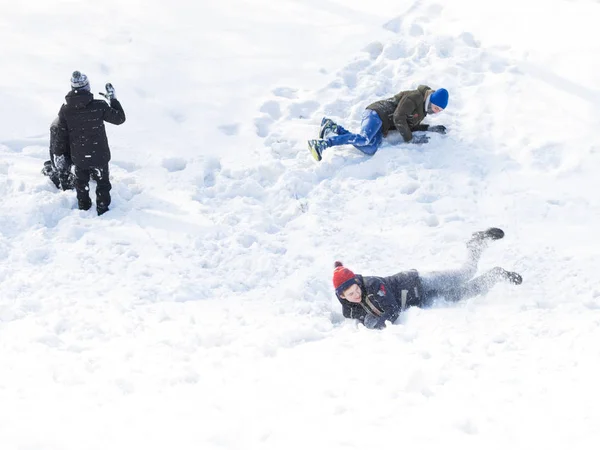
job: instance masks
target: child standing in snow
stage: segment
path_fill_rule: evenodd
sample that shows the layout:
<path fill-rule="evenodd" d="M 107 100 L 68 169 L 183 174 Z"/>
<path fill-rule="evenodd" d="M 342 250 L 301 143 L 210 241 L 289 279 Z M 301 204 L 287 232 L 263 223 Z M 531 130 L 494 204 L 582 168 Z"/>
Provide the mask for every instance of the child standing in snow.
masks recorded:
<path fill-rule="evenodd" d="M 110 105 L 103 101 L 94 99 L 87 76 L 75 70 L 71 79 L 71 90 L 65 97 L 66 103 L 60 108 L 58 126 L 60 131 L 68 134 L 72 162 L 75 167 L 75 185 L 79 209 L 88 210 L 92 204 L 89 194 L 89 183 L 90 177 L 97 182 L 96 195 L 96 206 L 98 215 L 104 214 L 111 203 L 109 173 L 109 163 L 111 156 L 104 125 L 104 121 L 117 125 L 123 124 L 126 120 L 124 110 L 116 97 L 114 87 L 109 83 L 105 84 L 107 94 L 103 94 L 108 100 Z M 65 167 L 58 167 L 60 171 Z"/>
<path fill-rule="evenodd" d="M 436 114 L 444 110 L 448 103 L 449 94 L 447 90 L 442 88 L 434 91 L 429 86 L 421 85 L 415 90 L 401 92 L 393 97 L 375 102 L 368 106 L 362 116 L 361 129 L 359 133 L 355 134 L 350 132 L 326 117 L 322 119 L 320 131 L 318 140 L 308 140 L 308 146 L 313 156 L 317 161 L 321 161 L 323 151 L 330 147 L 351 144 L 367 155 L 374 155 L 387 133 L 391 130 L 398 130 L 405 141 L 420 144 L 428 142 L 429 137 L 424 135 L 413 136 L 412 131 L 431 131 L 445 134 L 446 128 L 442 125 L 432 126 L 420 124 L 427 114 Z"/>
<path fill-rule="evenodd" d="M 368 328 L 384 329 L 386 321 L 394 322 L 402 311 L 411 306 L 428 306 L 438 296 L 454 302 L 485 293 L 498 282 L 503 280 L 519 286 L 522 282 L 522 278 L 517 272 L 510 272 L 500 267 L 496 267 L 476 278 L 471 280 L 477 269 L 477 265 L 483 250 L 489 242 L 503 238 L 505 233 L 499 228 L 490 228 L 484 231 L 476 232 L 467 243 L 469 254 L 468 260 L 461 269 L 420 274 L 415 270 L 403 272 L 387 277 L 363 276 L 355 274 L 340 262 L 336 262 L 333 279 L 336 295 L 342 306 L 344 317 L 357 319 Z"/>
<path fill-rule="evenodd" d="M 71 171 L 72 164 L 71 161 L 68 137 L 66 130 L 61 130 L 58 125 L 59 120 L 58 117 L 51 123 L 50 130 L 50 143 L 49 148 L 50 160 L 44 162 L 44 166 L 42 170 L 42 174 L 47 175 L 57 188 L 64 190 L 73 189 L 73 175 Z"/>

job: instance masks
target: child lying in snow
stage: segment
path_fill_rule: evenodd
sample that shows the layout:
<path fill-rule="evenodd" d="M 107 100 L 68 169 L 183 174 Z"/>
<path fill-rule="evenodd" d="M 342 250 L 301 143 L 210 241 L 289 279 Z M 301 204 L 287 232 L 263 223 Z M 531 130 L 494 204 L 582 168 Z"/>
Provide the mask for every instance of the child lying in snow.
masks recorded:
<path fill-rule="evenodd" d="M 356 134 L 350 132 L 328 118 L 322 118 L 319 140 L 309 140 L 308 145 L 313 157 L 319 162 L 322 158 L 322 153 L 327 148 L 340 145 L 351 144 L 367 155 L 374 155 L 389 130 L 398 130 L 406 142 L 422 144 L 428 142 L 429 137 L 424 135 L 413 136 L 412 131 L 431 131 L 445 134 L 446 129 L 443 125 L 433 126 L 420 124 L 427 114 L 436 114 L 444 110 L 448 103 L 449 94 L 447 90 L 442 88 L 434 91 L 429 86 L 421 85 L 415 90 L 401 92 L 393 97 L 375 102 L 368 106 L 363 113 L 360 132 Z"/>
<path fill-rule="evenodd" d="M 411 306 L 429 306 L 435 297 L 441 297 L 454 302 L 485 293 L 498 282 L 503 280 L 519 286 L 522 282 L 522 276 L 515 272 L 510 272 L 500 267 L 496 267 L 476 278 L 471 280 L 477 269 L 477 265 L 483 251 L 490 241 L 504 238 L 504 232 L 497 227 L 474 233 L 467 243 L 469 257 L 461 269 L 419 274 L 416 270 L 401 272 L 388 277 L 364 276 L 355 274 L 340 262 L 336 262 L 333 277 L 333 282 L 337 297 L 342 305 L 344 317 L 357 319 L 368 328 L 384 329 L 386 321 L 394 322 L 402 311 Z"/>

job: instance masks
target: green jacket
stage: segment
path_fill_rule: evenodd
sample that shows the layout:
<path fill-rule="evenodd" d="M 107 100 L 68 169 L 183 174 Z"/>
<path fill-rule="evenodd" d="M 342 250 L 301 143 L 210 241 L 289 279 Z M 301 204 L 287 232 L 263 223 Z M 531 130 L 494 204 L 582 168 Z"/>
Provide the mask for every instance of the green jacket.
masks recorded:
<path fill-rule="evenodd" d="M 433 91 L 429 86 L 421 85 L 415 90 L 400 92 L 393 97 L 375 102 L 371 104 L 366 108 L 377 112 L 383 124 L 382 129 L 383 135 L 386 136 L 389 130 L 398 130 L 406 142 L 412 141 L 412 131 L 418 131 L 426 127 L 418 127 L 427 114 L 425 108 L 426 99 Z"/>

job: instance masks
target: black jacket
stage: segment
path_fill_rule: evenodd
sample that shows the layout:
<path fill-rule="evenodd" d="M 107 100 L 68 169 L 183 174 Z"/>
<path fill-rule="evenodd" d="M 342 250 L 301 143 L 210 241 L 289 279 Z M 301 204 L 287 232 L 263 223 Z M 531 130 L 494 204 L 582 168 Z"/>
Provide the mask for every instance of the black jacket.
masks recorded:
<path fill-rule="evenodd" d="M 362 291 L 362 298 L 360 303 L 353 303 L 341 298 L 335 294 L 342 305 L 342 310 L 344 317 L 357 319 L 369 328 L 384 328 L 387 320 L 392 322 L 397 319 L 401 311 L 411 306 L 420 306 L 423 301 L 423 296 L 420 278 L 416 269 L 411 271 L 401 272 L 388 277 L 380 277 L 356 275 L 357 282 Z"/>
<path fill-rule="evenodd" d="M 365 108 L 377 112 L 382 122 L 382 131 L 385 136 L 389 130 L 398 130 L 406 143 L 412 140 L 412 131 L 425 131 L 429 127 L 420 124 L 427 114 L 425 110 L 425 104 L 427 96 L 433 91 L 429 86 L 421 85 L 415 90 L 400 92 L 393 97 L 375 102 Z"/>
<path fill-rule="evenodd" d="M 126 120 L 122 105 L 115 99 L 111 100 L 110 107 L 104 100 L 95 100 L 91 92 L 83 90 L 73 90 L 66 95 L 66 100 L 59 112 L 59 130 L 68 133 L 72 160 L 74 165 L 83 169 L 88 169 L 92 167 L 101 167 L 107 165 L 111 158 L 110 151 L 104 125 L 104 121 L 117 125 L 122 124 Z"/>

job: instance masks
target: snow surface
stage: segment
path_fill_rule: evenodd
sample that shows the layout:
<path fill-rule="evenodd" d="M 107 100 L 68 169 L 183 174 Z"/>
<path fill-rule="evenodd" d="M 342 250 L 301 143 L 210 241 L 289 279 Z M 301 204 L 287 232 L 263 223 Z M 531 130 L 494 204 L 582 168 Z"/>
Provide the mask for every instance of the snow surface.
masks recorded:
<path fill-rule="evenodd" d="M 600 87 L 600 1 L 585 0 L 509 1 L 295 0 L 157 1 L 2 1 L 0 20 L 0 121 L 0 446 L 1 450 L 262 449 L 566 449 L 596 449 L 600 438 L 600 316 L 599 259 Z M 342 317 L 330 283 L 336 258 L 360 274 L 387 275 L 409 268 L 429 270 L 459 265 L 469 233 L 490 226 L 502 226 L 507 236 L 484 254 L 481 270 L 498 265 L 524 274 L 523 286 L 498 285 L 488 295 L 453 305 L 408 310 L 395 325 L 377 333 Z M 88 74 L 95 94 L 112 81 L 128 117 L 123 127 L 106 126 L 112 150 L 113 207 L 103 216 L 77 210 L 73 192 L 60 192 L 39 172 L 47 156 L 48 128 L 63 101 L 73 69 Z M 433 135 L 428 146 L 408 145 L 392 136 L 374 157 L 366 157 L 348 145 L 329 152 L 316 164 L 305 147 L 325 114 L 354 130 L 367 103 L 422 84 L 449 89 L 449 108 L 428 122 L 448 126 L 447 136 Z"/>

